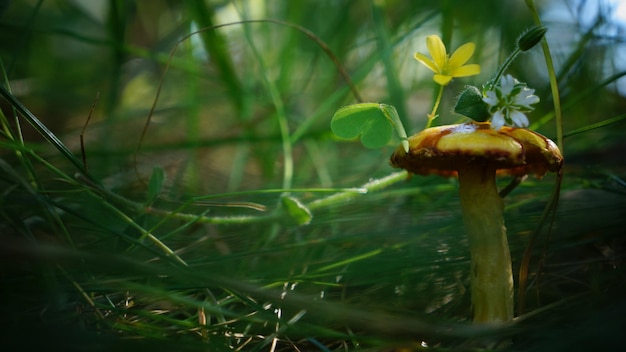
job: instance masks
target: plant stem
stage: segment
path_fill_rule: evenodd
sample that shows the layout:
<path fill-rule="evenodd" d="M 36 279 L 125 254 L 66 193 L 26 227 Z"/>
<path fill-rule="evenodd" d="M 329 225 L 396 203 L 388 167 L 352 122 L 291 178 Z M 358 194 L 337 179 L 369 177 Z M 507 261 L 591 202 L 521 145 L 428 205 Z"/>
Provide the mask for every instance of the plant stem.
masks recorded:
<path fill-rule="evenodd" d="M 471 295 L 474 323 L 489 324 L 510 322 L 513 317 L 513 283 L 510 254 L 503 216 L 503 203 L 497 191 L 495 180 L 496 173 L 494 168 L 481 165 L 470 165 L 459 170 L 460 198 L 464 222 L 469 239 L 471 255 Z"/>
<path fill-rule="evenodd" d="M 288 190 L 292 187 L 294 171 L 293 149 L 290 134 L 285 108 L 278 89 L 274 81 L 269 78 L 267 74 L 268 70 L 263 57 L 254 42 L 250 28 L 244 25 L 244 31 L 250 47 L 261 69 L 263 81 L 270 95 L 276 111 L 276 116 L 281 136 L 283 153 L 283 182 L 282 187 Z"/>
<path fill-rule="evenodd" d="M 425 128 L 430 128 L 432 124 L 432 121 L 437 117 L 436 113 L 438 109 L 442 96 L 444 88 L 444 87 L 445 86 L 441 85 L 440 86 L 437 97 L 434 104 L 433 109 L 429 115 L 428 113 L 428 119 L 427 124 Z"/>
<path fill-rule="evenodd" d="M 541 41 L 544 58 L 546 64 L 549 76 L 549 77 L 556 122 L 557 145 L 562 153 L 564 152 L 563 137 L 563 127 L 561 107 L 559 89 L 559 87 L 549 46 L 545 38 Z M 534 4 L 533 0 L 526 0 L 526 3 L 532 13 L 535 23 L 539 25 L 542 25 L 538 12 Z"/>
<path fill-rule="evenodd" d="M 498 83 L 498 82 L 503 74 L 508 68 L 510 65 L 517 57 L 521 52 L 520 48 L 516 48 L 505 60 L 504 62 L 499 68 L 493 80 L 491 81 L 487 90 L 492 90 Z"/>

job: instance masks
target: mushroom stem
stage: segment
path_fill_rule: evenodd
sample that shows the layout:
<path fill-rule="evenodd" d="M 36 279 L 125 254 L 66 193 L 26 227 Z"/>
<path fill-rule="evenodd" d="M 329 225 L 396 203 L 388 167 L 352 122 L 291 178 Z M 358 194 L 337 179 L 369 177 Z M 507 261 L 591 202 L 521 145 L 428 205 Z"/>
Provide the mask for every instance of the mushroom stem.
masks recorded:
<path fill-rule="evenodd" d="M 510 255 L 503 215 L 503 203 L 498 193 L 495 180 L 496 172 L 494 168 L 483 165 L 469 165 L 458 170 L 459 180 L 459 190 L 463 219 L 469 239 L 471 255 L 471 298 L 473 310 L 473 322 L 478 323 L 501 323 L 511 321 L 513 317 L 513 281 Z"/>

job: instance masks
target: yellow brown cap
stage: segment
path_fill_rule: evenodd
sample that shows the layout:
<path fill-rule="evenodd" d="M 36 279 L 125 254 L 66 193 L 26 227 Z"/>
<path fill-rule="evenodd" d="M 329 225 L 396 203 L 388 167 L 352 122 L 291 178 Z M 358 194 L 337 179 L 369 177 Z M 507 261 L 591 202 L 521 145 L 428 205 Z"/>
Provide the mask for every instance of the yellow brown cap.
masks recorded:
<path fill-rule="evenodd" d="M 433 174 L 444 176 L 455 176 L 460 168 L 471 166 L 486 166 L 496 169 L 500 173 L 518 176 L 534 173 L 538 177 L 542 177 L 548 171 L 554 172 L 561 169 L 563 162 L 563 158 L 557 146 L 549 139 L 530 130 L 519 128 L 503 127 L 497 131 L 491 128 L 489 123 L 472 123 L 467 123 L 429 128 L 409 137 L 409 150 L 407 154 L 401 145 L 391 156 L 390 162 L 393 167 L 405 169 L 412 173 L 424 175 Z"/>

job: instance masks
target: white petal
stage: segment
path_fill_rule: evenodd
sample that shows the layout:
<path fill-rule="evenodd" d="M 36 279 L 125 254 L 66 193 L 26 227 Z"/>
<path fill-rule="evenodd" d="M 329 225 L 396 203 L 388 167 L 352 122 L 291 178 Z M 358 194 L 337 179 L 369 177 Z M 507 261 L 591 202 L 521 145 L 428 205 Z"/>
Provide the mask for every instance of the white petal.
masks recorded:
<path fill-rule="evenodd" d="M 501 78 L 501 91 L 504 96 L 509 95 L 513 89 L 515 85 L 515 79 L 510 75 L 506 75 Z"/>
<path fill-rule="evenodd" d="M 529 121 L 526 115 L 516 110 L 512 110 L 510 116 L 511 118 L 514 126 L 523 128 L 528 127 L 529 123 Z"/>
<path fill-rule="evenodd" d="M 498 110 L 493 116 L 491 120 L 491 126 L 495 131 L 500 130 L 501 127 L 504 126 L 505 122 L 504 115 L 503 115 L 501 110 Z"/>
<path fill-rule="evenodd" d="M 490 90 L 486 92 L 486 96 L 483 97 L 483 101 L 486 103 L 491 106 L 497 106 L 499 101 L 495 92 Z"/>
<path fill-rule="evenodd" d="M 531 94 L 535 91 L 532 89 L 525 89 L 516 96 L 515 97 L 513 104 L 519 106 L 525 107 L 526 108 L 531 109 L 531 104 L 535 104 L 539 102 L 540 100 L 538 96 Z"/>

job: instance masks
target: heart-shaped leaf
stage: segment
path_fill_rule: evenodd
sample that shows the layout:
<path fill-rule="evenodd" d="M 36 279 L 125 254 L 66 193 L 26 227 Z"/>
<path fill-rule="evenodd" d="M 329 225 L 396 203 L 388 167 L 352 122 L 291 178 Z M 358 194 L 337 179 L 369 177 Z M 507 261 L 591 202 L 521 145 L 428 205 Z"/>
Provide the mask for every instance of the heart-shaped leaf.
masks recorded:
<path fill-rule="evenodd" d="M 368 148 L 379 148 L 385 146 L 391 139 L 393 127 L 395 128 L 402 141 L 403 146 L 408 150 L 408 142 L 406 142 L 407 137 L 396 110 L 393 106 L 375 103 L 361 103 L 340 108 L 333 116 L 331 122 L 331 129 L 336 136 L 343 138 L 350 139 L 360 137 L 363 145 Z"/>

